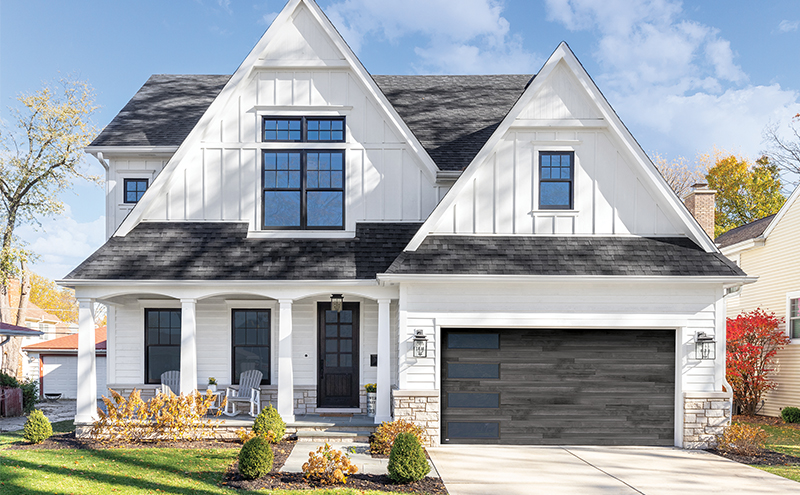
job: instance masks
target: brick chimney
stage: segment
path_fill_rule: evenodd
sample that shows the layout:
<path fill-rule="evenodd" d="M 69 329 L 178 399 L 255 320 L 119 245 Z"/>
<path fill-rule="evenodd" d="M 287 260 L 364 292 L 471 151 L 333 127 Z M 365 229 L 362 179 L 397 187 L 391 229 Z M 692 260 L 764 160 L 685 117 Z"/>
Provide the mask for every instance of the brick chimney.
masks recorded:
<path fill-rule="evenodd" d="M 715 215 L 715 197 L 716 191 L 709 189 L 707 183 L 696 183 L 691 186 L 692 190 L 684 199 L 684 204 L 699 223 L 712 240 L 714 239 Z"/>

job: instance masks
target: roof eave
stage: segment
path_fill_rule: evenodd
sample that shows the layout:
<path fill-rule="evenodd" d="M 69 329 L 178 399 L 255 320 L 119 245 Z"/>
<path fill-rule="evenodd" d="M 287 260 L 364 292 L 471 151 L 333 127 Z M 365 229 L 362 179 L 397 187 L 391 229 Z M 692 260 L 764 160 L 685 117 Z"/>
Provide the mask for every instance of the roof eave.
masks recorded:
<path fill-rule="evenodd" d="M 627 283 L 637 282 L 646 283 L 675 283 L 698 284 L 721 284 L 728 287 L 753 283 L 757 281 L 758 277 L 744 276 L 658 276 L 602 275 L 491 275 L 469 274 L 402 274 L 384 273 L 377 276 L 378 281 L 382 283 L 409 282 L 477 282 L 484 283 L 499 282 L 503 283 L 516 282 L 522 283 L 543 282 L 559 283 L 594 282 Z"/>
<path fill-rule="evenodd" d="M 721 247 L 720 252 L 727 257 L 733 256 L 745 251 L 755 248 L 764 246 L 766 240 L 763 235 L 758 237 L 744 240 L 726 247 Z"/>

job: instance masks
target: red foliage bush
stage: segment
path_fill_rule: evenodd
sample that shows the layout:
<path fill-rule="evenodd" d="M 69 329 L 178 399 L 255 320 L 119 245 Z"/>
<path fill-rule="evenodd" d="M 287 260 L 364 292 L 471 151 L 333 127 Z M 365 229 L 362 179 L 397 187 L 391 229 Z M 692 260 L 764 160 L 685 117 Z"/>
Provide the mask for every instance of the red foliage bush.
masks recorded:
<path fill-rule="evenodd" d="M 775 387 L 775 383 L 769 378 L 774 369 L 774 358 L 777 352 L 790 341 L 783 330 L 778 329 L 783 319 L 758 308 L 752 311 L 740 314 L 735 319 L 727 318 L 727 352 L 726 371 L 727 379 L 733 388 L 734 402 L 743 414 L 751 415 L 755 414 L 764 394 Z"/>

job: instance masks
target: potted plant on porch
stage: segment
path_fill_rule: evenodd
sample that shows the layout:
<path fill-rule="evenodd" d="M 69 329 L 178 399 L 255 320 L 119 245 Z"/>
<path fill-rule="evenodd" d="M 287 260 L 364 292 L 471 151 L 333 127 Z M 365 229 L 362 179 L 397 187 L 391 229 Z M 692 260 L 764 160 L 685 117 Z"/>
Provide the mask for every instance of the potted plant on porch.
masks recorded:
<path fill-rule="evenodd" d="M 377 395 L 376 393 L 377 389 L 377 385 L 373 383 L 369 383 L 365 385 L 365 389 L 367 393 L 367 415 L 370 417 L 375 417 L 376 413 L 376 407 Z"/>
<path fill-rule="evenodd" d="M 217 380 L 213 377 L 209 377 L 208 380 L 208 384 L 207 389 L 211 391 L 212 392 L 216 392 L 217 390 Z"/>

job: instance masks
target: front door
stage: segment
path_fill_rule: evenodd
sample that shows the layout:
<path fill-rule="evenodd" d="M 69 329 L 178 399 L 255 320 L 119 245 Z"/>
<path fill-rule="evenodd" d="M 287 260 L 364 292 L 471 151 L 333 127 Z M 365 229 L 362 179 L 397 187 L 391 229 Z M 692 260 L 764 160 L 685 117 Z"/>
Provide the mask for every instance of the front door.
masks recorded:
<path fill-rule="evenodd" d="M 340 312 L 332 311 L 330 302 L 318 302 L 318 351 L 319 361 L 317 394 L 319 407 L 359 408 L 359 358 L 358 354 L 359 318 L 359 302 L 345 302 Z"/>

